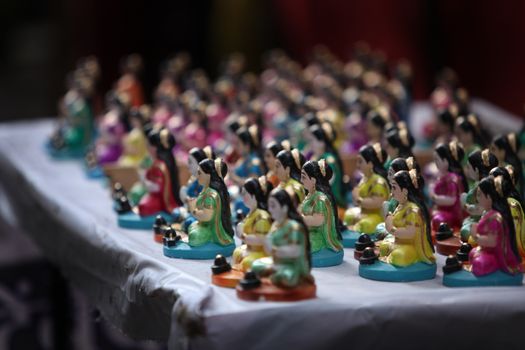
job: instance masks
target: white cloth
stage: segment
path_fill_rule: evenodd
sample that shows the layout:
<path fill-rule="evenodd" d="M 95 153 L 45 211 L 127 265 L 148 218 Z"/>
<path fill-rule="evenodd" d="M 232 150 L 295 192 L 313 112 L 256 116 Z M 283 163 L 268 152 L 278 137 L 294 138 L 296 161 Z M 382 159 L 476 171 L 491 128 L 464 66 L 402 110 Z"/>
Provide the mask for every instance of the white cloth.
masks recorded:
<path fill-rule="evenodd" d="M 313 274 L 317 283 L 318 299 L 294 303 L 248 302 L 237 299 L 234 290 L 216 287 L 210 284 L 212 261 L 177 260 L 163 257 L 161 245 L 154 241 L 152 231 L 125 230 L 117 226 L 108 188 L 101 181 L 87 180 L 80 161 L 52 161 L 45 152 L 43 145 L 54 124 L 48 120 L 0 125 L 0 183 L 12 208 L 0 211 L 0 215 L 11 213 L 47 256 L 58 265 L 69 280 L 83 291 L 104 316 L 130 336 L 141 339 L 169 340 L 169 348 L 214 349 L 278 349 L 289 348 L 314 349 L 357 348 L 366 349 L 403 348 L 426 349 L 458 347 L 469 348 L 495 346 L 507 349 L 522 348 L 521 332 L 525 321 L 525 287 L 451 289 L 441 285 L 444 257 L 438 257 L 438 276 L 430 281 L 411 283 L 391 283 L 371 281 L 358 277 L 358 263 L 353 257 L 353 250 L 345 249 L 344 263 L 336 267 L 314 269 Z"/>

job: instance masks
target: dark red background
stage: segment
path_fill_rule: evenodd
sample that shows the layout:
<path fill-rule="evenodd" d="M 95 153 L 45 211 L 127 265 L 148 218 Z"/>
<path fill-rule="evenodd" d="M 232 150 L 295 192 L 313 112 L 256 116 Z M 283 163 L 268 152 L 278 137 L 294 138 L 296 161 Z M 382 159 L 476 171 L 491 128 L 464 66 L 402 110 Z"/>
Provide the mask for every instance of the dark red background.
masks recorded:
<path fill-rule="evenodd" d="M 325 44 L 343 59 L 347 59 L 355 41 L 364 40 L 374 49 L 383 51 L 392 61 L 405 57 L 412 62 L 415 74 L 415 97 L 424 100 L 432 89 L 436 71 L 445 66 L 450 66 L 458 72 L 462 84 L 475 96 L 484 98 L 518 115 L 522 115 L 525 98 L 525 2 L 517 0 L 501 1 L 405 0 L 401 1 L 373 0 L 340 1 L 334 0 L 212 0 L 190 1 L 102 0 L 80 1 L 48 0 L 10 0 L 0 4 L 0 116 L 8 119 L 55 114 L 57 98 L 64 92 L 63 82 L 66 72 L 72 68 L 76 59 L 82 55 L 95 54 L 99 56 L 103 69 L 103 88 L 109 88 L 118 75 L 118 61 L 121 56 L 133 52 L 143 53 L 146 61 L 145 86 L 149 92 L 158 80 L 158 65 L 168 54 L 184 49 L 193 53 L 196 66 L 201 66 L 214 74 L 221 58 L 234 50 L 246 52 L 250 69 L 259 69 L 262 52 L 274 47 L 283 47 L 294 57 L 304 62 L 315 44 Z"/>

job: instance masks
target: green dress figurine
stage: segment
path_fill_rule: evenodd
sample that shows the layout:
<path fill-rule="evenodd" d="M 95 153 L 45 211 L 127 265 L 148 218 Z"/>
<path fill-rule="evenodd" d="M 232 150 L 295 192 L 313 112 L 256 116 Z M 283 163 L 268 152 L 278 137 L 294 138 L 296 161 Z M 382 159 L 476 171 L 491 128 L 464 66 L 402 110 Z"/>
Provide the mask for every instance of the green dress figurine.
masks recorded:
<path fill-rule="evenodd" d="M 223 179 L 227 172 L 227 166 L 219 157 L 214 160 L 207 159 L 200 161 L 197 177 L 198 182 L 203 188 L 196 200 L 195 206 L 191 213 L 197 220 L 188 227 L 188 238 L 186 242 L 179 236 L 164 238 L 164 255 L 175 258 L 196 259 L 213 259 L 219 254 L 223 256 L 231 256 L 235 248 L 233 236 L 233 228 L 231 222 L 230 201 L 228 191 Z"/>
<path fill-rule="evenodd" d="M 303 167 L 301 177 L 302 182 L 308 192 L 308 194 L 300 206 L 299 210 L 309 230 L 310 241 L 313 267 L 322 267 L 335 266 L 342 263 L 344 255 L 343 247 L 338 215 L 335 205 L 335 200 L 330 185 L 329 180 L 333 175 L 332 170 L 322 158 L 319 162 L 315 161 L 307 161 Z"/>
<path fill-rule="evenodd" d="M 259 300 L 282 301 L 293 301 L 314 298 L 316 294 L 316 289 L 313 277 L 310 272 L 311 265 L 310 256 L 310 242 L 308 236 L 308 229 L 303 220 L 297 211 L 292 199 L 293 195 L 286 190 L 277 188 L 271 192 L 268 202 L 268 209 L 274 221 L 267 238 L 265 249 L 272 256 L 255 260 L 252 265 L 252 270 L 246 273 L 244 278 L 237 287 L 237 295 L 240 299 L 255 301 Z"/>

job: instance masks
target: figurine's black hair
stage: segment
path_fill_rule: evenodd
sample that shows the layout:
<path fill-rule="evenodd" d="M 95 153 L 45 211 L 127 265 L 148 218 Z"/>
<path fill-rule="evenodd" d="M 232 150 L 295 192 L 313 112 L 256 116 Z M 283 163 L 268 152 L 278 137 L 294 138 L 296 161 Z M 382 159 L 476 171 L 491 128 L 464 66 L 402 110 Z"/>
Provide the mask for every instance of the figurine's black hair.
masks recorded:
<path fill-rule="evenodd" d="M 441 159 L 447 160 L 448 164 L 448 171 L 457 174 L 461 178 L 463 189 L 464 191 L 468 191 L 468 183 L 462 167 L 461 162 L 464 156 L 464 152 L 463 148 L 458 142 L 453 141 L 447 144 L 441 143 L 435 148 L 435 152 L 438 154 Z M 451 147 L 455 147 L 456 152 L 452 151 Z"/>
<path fill-rule="evenodd" d="M 228 169 L 226 164 L 221 159 L 220 164 L 220 170 L 221 174 L 218 173 L 214 163 L 219 160 L 205 159 L 199 163 L 199 166 L 205 173 L 210 175 L 210 182 L 209 187 L 212 188 L 218 192 L 221 202 L 221 216 L 222 226 L 229 235 L 233 237 L 233 229 L 231 221 L 230 198 L 227 187 L 223 180 L 227 173 Z"/>
<path fill-rule="evenodd" d="M 268 209 L 267 203 L 268 197 L 270 193 L 273 189 L 273 185 L 269 182 L 264 179 L 264 189 L 261 183 L 261 179 L 253 177 L 245 181 L 243 186 L 246 191 L 250 194 L 254 196 L 257 202 L 257 208 L 267 211 Z"/>
<path fill-rule="evenodd" d="M 173 155 L 172 150 L 175 145 L 175 139 L 171 133 L 166 129 L 165 128 L 158 130 L 152 129 L 148 135 L 148 141 L 156 150 L 156 154 L 157 158 L 165 163 L 168 169 L 171 183 L 171 192 L 178 205 L 182 204 L 179 194 L 180 187 L 178 175 L 178 169 L 176 161 Z"/>
<path fill-rule="evenodd" d="M 300 183 L 301 170 L 303 163 L 304 165 L 305 159 L 300 151 L 294 149 L 290 151 L 284 150 L 280 151 L 276 157 L 281 163 L 285 169 L 288 168 L 290 169 L 290 177 L 294 179 Z M 297 159 L 295 159 L 293 153 L 296 153 Z M 296 163 L 298 160 L 299 164 Z"/>
<path fill-rule="evenodd" d="M 377 152 L 373 145 L 365 145 L 360 148 L 359 153 L 365 160 L 367 162 L 372 162 L 373 166 L 373 172 L 381 176 L 388 182 L 387 178 L 388 178 L 386 169 L 384 168 L 384 164 L 387 158 L 387 155 L 384 149 L 381 148 L 379 151 L 379 156 Z"/>

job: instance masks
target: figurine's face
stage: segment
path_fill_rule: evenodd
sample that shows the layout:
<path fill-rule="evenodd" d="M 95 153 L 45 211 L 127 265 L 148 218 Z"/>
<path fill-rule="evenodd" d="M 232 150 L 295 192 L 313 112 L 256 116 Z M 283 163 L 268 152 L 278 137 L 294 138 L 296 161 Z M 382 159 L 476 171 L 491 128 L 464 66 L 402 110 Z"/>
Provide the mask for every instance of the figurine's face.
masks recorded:
<path fill-rule="evenodd" d="M 392 183 L 393 179 L 393 177 L 395 174 L 394 168 L 390 167 L 387 172 L 387 178 L 390 183 Z"/>
<path fill-rule="evenodd" d="M 505 150 L 500 148 L 493 143 L 490 146 L 490 152 L 494 154 L 498 160 L 500 164 L 498 165 L 503 166 L 505 158 Z"/>
<path fill-rule="evenodd" d="M 311 149 L 315 151 L 313 152 L 319 153 L 323 153 L 325 149 L 325 145 L 323 141 L 316 139 L 318 138 L 312 135 L 313 136 L 310 139 Z"/>
<path fill-rule="evenodd" d="M 479 178 L 479 171 L 473 168 L 471 164 L 467 161 L 465 168 L 465 175 L 469 178 L 473 180 L 478 180 Z"/>
<path fill-rule="evenodd" d="M 382 132 L 381 128 L 380 128 L 373 123 L 368 121 L 366 131 L 369 138 L 373 140 L 376 140 L 381 137 L 381 132 Z"/>
<path fill-rule="evenodd" d="M 385 150 L 390 158 L 390 159 L 394 159 L 398 157 L 398 150 L 390 144 L 391 143 L 386 142 Z"/>
<path fill-rule="evenodd" d="M 242 189 L 243 201 L 246 206 L 250 209 L 255 209 L 257 206 L 257 201 L 254 195 L 250 194 L 244 187 Z"/>
<path fill-rule="evenodd" d="M 275 173 L 280 182 L 285 182 L 289 179 L 290 175 L 290 168 L 285 168 L 282 164 L 277 158 L 275 161 Z"/>
<path fill-rule="evenodd" d="M 279 222 L 283 221 L 286 216 L 288 211 L 288 207 L 285 205 L 282 206 L 275 198 L 275 197 L 271 196 L 268 200 L 268 209 L 274 221 Z"/>
<path fill-rule="evenodd" d="M 455 132 L 459 142 L 460 142 L 464 145 L 469 145 L 473 143 L 473 136 L 470 132 L 466 132 L 460 127 L 456 127 L 455 130 Z"/>
<path fill-rule="evenodd" d="M 443 173 L 448 171 L 448 169 L 449 165 L 447 160 L 446 159 L 442 159 L 437 152 L 434 152 L 434 161 L 439 171 Z"/>
<path fill-rule="evenodd" d="M 197 180 L 200 185 L 205 187 L 209 185 L 210 181 L 211 175 L 204 172 L 201 167 L 198 167 L 197 174 Z"/>
<path fill-rule="evenodd" d="M 188 158 L 188 167 L 190 171 L 191 175 L 196 177 L 199 168 L 197 160 L 192 156 L 190 155 Z"/>
<path fill-rule="evenodd" d="M 372 173 L 373 167 L 373 163 L 371 162 L 367 162 L 360 154 L 357 159 L 357 169 L 362 173 L 366 175 L 370 175 Z"/>
<path fill-rule="evenodd" d="M 492 200 L 489 195 L 487 195 L 478 187 L 476 195 L 477 200 L 479 205 L 485 210 L 490 210 L 492 207 Z"/>
<path fill-rule="evenodd" d="M 264 153 L 264 161 L 267 166 L 270 170 L 274 170 L 275 169 L 275 165 L 276 159 L 271 151 L 267 149 Z"/>
<path fill-rule="evenodd" d="M 311 192 L 315 189 L 316 181 L 316 179 L 314 178 L 309 177 L 307 173 L 303 170 L 301 172 L 301 183 L 304 185 L 305 189 Z"/>
<path fill-rule="evenodd" d="M 406 189 L 402 189 L 399 185 L 395 180 L 391 180 L 391 191 L 392 197 L 400 203 L 405 203 L 407 200 L 408 190 Z"/>

